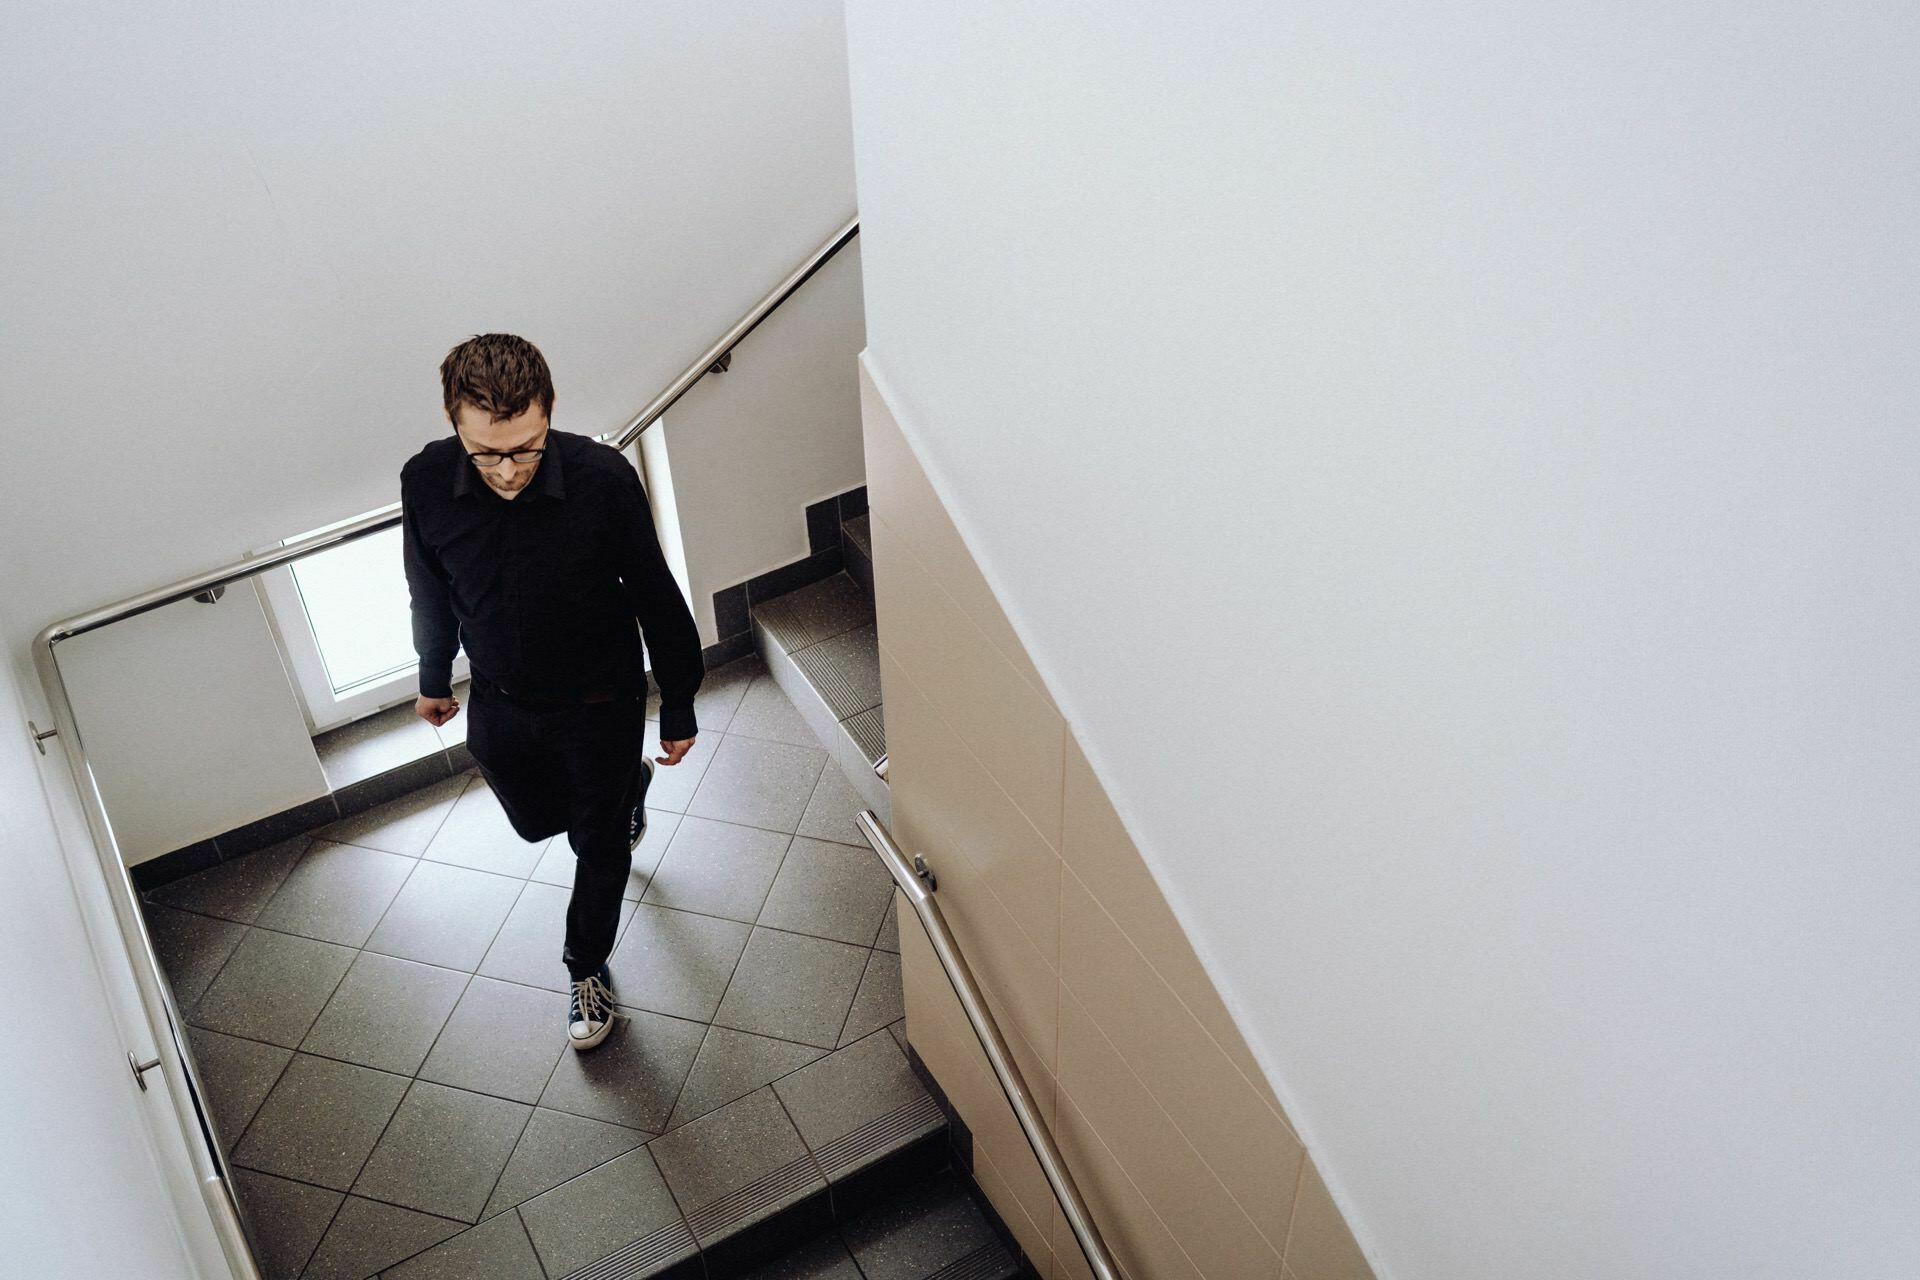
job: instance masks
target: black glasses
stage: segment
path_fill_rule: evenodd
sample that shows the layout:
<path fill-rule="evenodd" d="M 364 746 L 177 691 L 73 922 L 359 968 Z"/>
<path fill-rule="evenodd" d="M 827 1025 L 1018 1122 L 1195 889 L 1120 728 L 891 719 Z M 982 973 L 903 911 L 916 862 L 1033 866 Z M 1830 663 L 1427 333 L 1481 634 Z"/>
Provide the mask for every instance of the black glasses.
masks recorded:
<path fill-rule="evenodd" d="M 467 455 L 476 467 L 490 469 L 498 466 L 510 458 L 517 464 L 530 464 L 538 461 L 547 450 L 543 447 L 514 450 L 506 452 L 492 451 L 469 451 Z"/>

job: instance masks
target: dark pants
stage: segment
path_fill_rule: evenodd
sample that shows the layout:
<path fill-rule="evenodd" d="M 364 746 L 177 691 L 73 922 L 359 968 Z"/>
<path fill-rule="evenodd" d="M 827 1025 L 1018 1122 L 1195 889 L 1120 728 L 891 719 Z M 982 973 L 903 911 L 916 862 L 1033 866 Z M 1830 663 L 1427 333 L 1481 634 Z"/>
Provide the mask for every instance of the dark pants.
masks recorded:
<path fill-rule="evenodd" d="M 596 973 L 612 952 L 632 856 L 629 840 L 629 821 L 644 758 L 647 727 L 644 698 L 630 695 L 568 707 L 534 707 L 513 700 L 476 673 L 469 701 L 468 748 L 516 831 L 526 841 L 539 842 L 565 831 L 576 858 L 574 885 L 567 913 L 563 960 L 575 980 Z"/>

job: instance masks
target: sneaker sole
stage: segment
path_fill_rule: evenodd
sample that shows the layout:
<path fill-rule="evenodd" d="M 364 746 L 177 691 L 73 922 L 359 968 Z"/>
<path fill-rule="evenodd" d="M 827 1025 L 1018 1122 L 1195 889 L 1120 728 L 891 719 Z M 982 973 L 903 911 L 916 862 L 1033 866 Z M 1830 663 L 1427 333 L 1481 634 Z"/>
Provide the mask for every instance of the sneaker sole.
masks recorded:
<path fill-rule="evenodd" d="M 596 1033 L 589 1037 L 583 1038 L 577 1038 L 569 1034 L 569 1042 L 576 1052 L 586 1051 L 596 1047 L 604 1041 L 611 1032 L 614 1020 L 610 1019 L 600 1027 Z"/>
<path fill-rule="evenodd" d="M 655 770 L 655 765 L 650 757 L 643 756 L 642 765 L 642 778 L 640 788 L 639 803 L 641 807 L 641 823 L 630 843 L 630 850 L 636 850 L 644 839 L 648 824 L 644 804 Z"/>

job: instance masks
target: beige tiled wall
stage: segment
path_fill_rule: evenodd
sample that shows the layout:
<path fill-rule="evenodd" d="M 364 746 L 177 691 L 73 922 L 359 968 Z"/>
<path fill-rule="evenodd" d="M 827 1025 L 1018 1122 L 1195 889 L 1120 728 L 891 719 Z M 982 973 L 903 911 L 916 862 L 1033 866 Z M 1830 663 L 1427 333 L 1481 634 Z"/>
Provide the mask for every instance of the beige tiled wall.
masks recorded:
<path fill-rule="evenodd" d="M 1132 1280 L 1358 1280 L 1372 1273 L 1079 746 L 865 369 L 861 378 L 894 831 L 904 850 L 925 855 L 939 873 L 939 902 L 1102 1231 Z M 1045 1277 L 1084 1280 L 1090 1274 L 924 936 L 902 909 L 903 974 L 910 1040 L 974 1133 L 975 1177 Z"/>

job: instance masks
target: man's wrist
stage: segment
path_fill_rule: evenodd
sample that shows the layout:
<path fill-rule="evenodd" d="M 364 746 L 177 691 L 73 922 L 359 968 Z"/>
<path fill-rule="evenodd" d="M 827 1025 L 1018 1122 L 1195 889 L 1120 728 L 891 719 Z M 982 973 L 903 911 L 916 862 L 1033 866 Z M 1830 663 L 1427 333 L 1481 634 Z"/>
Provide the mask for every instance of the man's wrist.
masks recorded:
<path fill-rule="evenodd" d="M 659 712 L 660 737 L 663 742 L 680 741 L 697 737 L 697 718 L 692 704 L 668 705 L 663 702 Z"/>

